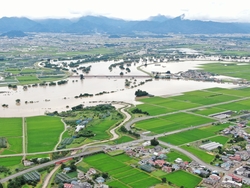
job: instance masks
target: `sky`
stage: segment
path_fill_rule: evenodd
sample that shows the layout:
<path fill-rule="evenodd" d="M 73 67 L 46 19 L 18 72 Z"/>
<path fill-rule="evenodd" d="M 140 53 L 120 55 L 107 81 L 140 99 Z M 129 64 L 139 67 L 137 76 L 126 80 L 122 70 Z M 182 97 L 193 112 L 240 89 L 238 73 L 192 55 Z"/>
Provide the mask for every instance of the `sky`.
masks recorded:
<path fill-rule="evenodd" d="M 27 17 L 31 19 L 52 18 L 77 18 L 88 15 L 103 16 L 128 20 L 145 20 L 151 16 L 155 16 L 160 14 L 169 17 L 176 17 L 185 14 L 185 19 L 226 22 L 250 22 L 250 8 L 248 0 L 171 0 L 3 0 L 0 5 L 0 17 Z"/>

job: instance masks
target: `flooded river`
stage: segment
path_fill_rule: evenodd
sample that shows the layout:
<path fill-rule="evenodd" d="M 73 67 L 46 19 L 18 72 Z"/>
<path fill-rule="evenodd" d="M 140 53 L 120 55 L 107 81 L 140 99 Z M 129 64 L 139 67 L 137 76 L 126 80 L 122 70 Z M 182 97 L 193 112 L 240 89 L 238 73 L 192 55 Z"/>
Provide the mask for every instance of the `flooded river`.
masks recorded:
<path fill-rule="evenodd" d="M 125 79 L 132 81 L 131 85 L 138 85 L 141 81 L 145 81 L 145 78 L 137 78 L 133 79 L 129 78 L 88 78 L 81 80 L 77 77 L 73 78 L 68 78 L 68 83 L 64 85 L 48 86 L 44 87 L 40 86 L 36 87 L 30 87 L 25 91 L 22 86 L 18 86 L 17 90 L 10 89 L 7 87 L 0 87 L 0 99 L 1 103 L 0 110 L 0 117 L 16 117 L 42 115 L 47 111 L 53 112 L 54 111 L 64 111 L 78 104 L 82 104 L 86 106 L 101 103 L 109 103 L 113 101 L 122 101 L 133 104 L 136 104 L 135 97 L 135 91 L 138 89 L 144 90 L 153 95 L 158 96 L 175 95 L 183 92 L 216 87 L 231 88 L 237 86 L 229 83 L 200 82 L 181 80 L 155 80 L 147 82 L 143 85 L 132 88 L 125 88 Z M 109 72 L 108 66 L 113 62 L 104 62 L 100 63 L 91 63 L 92 67 L 89 75 L 119 75 L 121 71 L 118 67 Z M 159 66 L 151 65 L 146 67 L 145 70 L 149 71 L 169 70 L 173 72 L 179 71 L 184 69 L 182 65 L 178 63 L 164 63 L 164 65 Z M 125 75 L 143 75 L 146 74 L 136 69 L 141 63 L 139 63 L 130 67 L 131 72 L 129 73 L 124 72 Z M 192 69 L 197 66 L 197 62 L 187 62 L 185 69 Z M 93 97 L 76 98 L 74 97 L 84 93 L 93 94 Z M 109 93 L 97 96 L 94 95 L 101 92 L 107 92 Z M 21 101 L 19 105 L 16 104 L 16 99 L 20 99 Z M 8 108 L 2 107 L 2 104 L 8 104 Z M 174 68 L 171 70 L 171 66 Z"/>

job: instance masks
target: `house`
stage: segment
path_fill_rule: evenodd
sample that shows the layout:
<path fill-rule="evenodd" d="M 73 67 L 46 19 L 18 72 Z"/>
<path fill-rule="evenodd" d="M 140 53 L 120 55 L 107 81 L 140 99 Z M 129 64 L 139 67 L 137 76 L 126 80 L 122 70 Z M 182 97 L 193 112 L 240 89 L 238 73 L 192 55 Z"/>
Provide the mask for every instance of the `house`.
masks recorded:
<path fill-rule="evenodd" d="M 143 164 L 145 165 L 141 165 L 140 168 L 141 169 L 147 172 L 151 172 L 156 169 L 154 168 L 150 165 L 148 164 Z"/>
<path fill-rule="evenodd" d="M 35 163 L 28 160 L 24 160 L 23 163 L 24 166 L 29 166 L 34 164 Z"/>
<path fill-rule="evenodd" d="M 78 180 L 79 178 L 80 180 L 85 178 L 84 173 L 81 171 L 79 171 L 77 176 Z"/>
<path fill-rule="evenodd" d="M 239 177 L 234 175 L 235 174 L 231 174 L 227 176 L 233 177 L 232 178 L 232 180 L 239 183 L 242 182 L 242 178 Z"/>
<path fill-rule="evenodd" d="M 105 179 L 103 177 L 99 177 L 95 179 L 96 182 L 100 184 L 105 182 Z"/>
<path fill-rule="evenodd" d="M 236 168 L 234 172 L 234 173 L 239 175 L 243 175 L 246 169 L 242 167 L 238 167 L 240 168 Z"/>
<path fill-rule="evenodd" d="M 64 186 L 64 188 L 73 188 L 73 185 L 71 184 L 65 183 Z"/>
<path fill-rule="evenodd" d="M 161 153 L 160 156 L 159 154 L 157 158 L 162 160 L 166 160 L 167 158 L 167 156 L 165 154 Z"/>
<path fill-rule="evenodd" d="M 237 154 L 235 156 L 229 157 L 230 160 L 237 161 L 241 161 L 241 156 Z"/>
<path fill-rule="evenodd" d="M 239 155 L 241 158 L 241 159 L 245 161 L 249 159 L 250 157 L 249 153 L 246 151 L 237 151 L 235 154 Z"/>
<path fill-rule="evenodd" d="M 177 163 L 178 163 L 178 164 L 183 162 L 184 161 L 180 158 L 178 158 L 174 161 Z"/>
<path fill-rule="evenodd" d="M 67 173 L 72 169 L 70 167 L 67 167 L 63 169 L 64 174 L 65 173 Z"/>
<path fill-rule="evenodd" d="M 204 178 L 203 181 L 203 183 L 207 184 L 212 185 L 214 186 L 217 182 L 218 181 L 208 178 Z"/>
<path fill-rule="evenodd" d="M 96 174 L 97 173 L 95 169 L 94 168 L 90 168 L 87 173 L 90 175 Z"/>
<path fill-rule="evenodd" d="M 222 181 L 221 185 L 222 187 L 226 187 L 229 188 L 227 187 L 237 188 L 241 188 L 242 186 L 242 184 L 240 183 L 234 182 L 236 181 L 229 180 L 227 181 Z"/>
<path fill-rule="evenodd" d="M 172 172 L 172 167 L 166 166 L 164 166 L 160 169 L 165 172 L 170 173 Z"/>
<path fill-rule="evenodd" d="M 163 160 L 156 160 L 155 162 L 155 166 L 158 165 L 156 166 L 162 167 L 165 163 L 165 161 Z"/>
<path fill-rule="evenodd" d="M 151 142 L 149 141 L 147 141 L 142 144 L 145 148 L 145 146 L 150 146 L 151 144 Z"/>
<path fill-rule="evenodd" d="M 173 163 L 172 168 L 176 170 L 175 171 L 180 169 L 179 165 L 178 164 L 174 164 Z"/>

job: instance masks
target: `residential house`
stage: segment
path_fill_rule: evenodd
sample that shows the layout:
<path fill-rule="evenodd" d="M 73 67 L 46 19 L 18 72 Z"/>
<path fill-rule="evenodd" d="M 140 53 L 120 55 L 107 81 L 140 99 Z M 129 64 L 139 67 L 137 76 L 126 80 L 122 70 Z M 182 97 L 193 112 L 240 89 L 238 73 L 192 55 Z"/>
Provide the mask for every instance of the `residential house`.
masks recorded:
<path fill-rule="evenodd" d="M 180 169 L 179 165 L 177 164 L 173 164 L 172 167 L 175 171 Z"/>
<path fill-rule="evenodd" d="M 229 174 L 228 176 L 232 177 L 232 180 L 239 183 L 242 182 L 242 178 L 239 177 L 234 175 L 235 174 Z"/>
<path fill-rule="evenodd" d="M 241 161 L 241 156 L 237 154 L 231 157 L 229 157 L 230 160 L 237 161 Z"/>
<path fill-rule="evenodd" d="M 64 188 L 73 188 L 73 185 L 72 184 L 64 183 Z"/>
<path fill-rule="evenodd" d="M 101 184 L 105 182 L 105 179 L 104 178 L 100 176 L 101 177 L 96 178 L 95 181 L 100 184 Z"/>
<path fill-rule="evenodd" d="M 177 163 L 178 163 L 178 164 L 183 162 L 184 161 L 180 158 L 178 158 L 174 161 Z"/>
<path fill-rule="evenodd" d="M 163 160 L 156 160 L 155 162 L 155 166 L 157 166 L 162 167 L 165 163 L 165 161 Z"/>
<path fill-rule="evenodd" d="M 97 172 L 94 168 L 90 168 L 87 173 L 89 174 L 87 175 L 92 175 L 97 173 Z"/>
<path fill-rule="evenodd" d="M 245 151 L 237 151 L 235 154 L 239 155 L 241 158 L 241 159 L 245 161 L 249 159 L 250 157 L 249 153 L 248 152 L 244 150 Z"/>
<path fill-rule="evenodd" d="M 24 166 L 29 166 L 34 164 L 34 162 L 28 160 L 24 160 L 23 163 Z"/>
<path fill-rule="evenodd" d="M 168 166 L 164 166 L 160 169 L 165 172 L 170 173 L 172 172 L 172 167 Z"/>

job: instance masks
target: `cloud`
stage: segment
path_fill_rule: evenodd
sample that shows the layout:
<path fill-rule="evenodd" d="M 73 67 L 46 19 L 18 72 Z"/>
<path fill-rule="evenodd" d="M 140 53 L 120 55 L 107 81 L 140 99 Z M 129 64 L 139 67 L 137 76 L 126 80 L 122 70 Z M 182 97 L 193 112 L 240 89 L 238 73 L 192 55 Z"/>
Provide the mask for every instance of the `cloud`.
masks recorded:
<path fill-rule="evenodd" d="M 161 0 L 90 0 L 16 0 L 9 0 L 1 3 L 0 10 L 0 17 L 7 16 L 25 16 L 31 18 L 46 18 L 50 17 L 55 18 L 73 18 L 88 15 L 101 15 L 126 19 L 131 20 L 139 20 L 148 18 L 148 17 L 161 14 L 170 17 L 176 17 L 184 13 L 185 13 L 187 19 L 209 20 L 218 21 L 250 21 L 248 19 L 250 15 L 250 8 L 248 8 L 248 2 L 244 0 L 187 0 L 175 0 L 173 1 Z"/>

